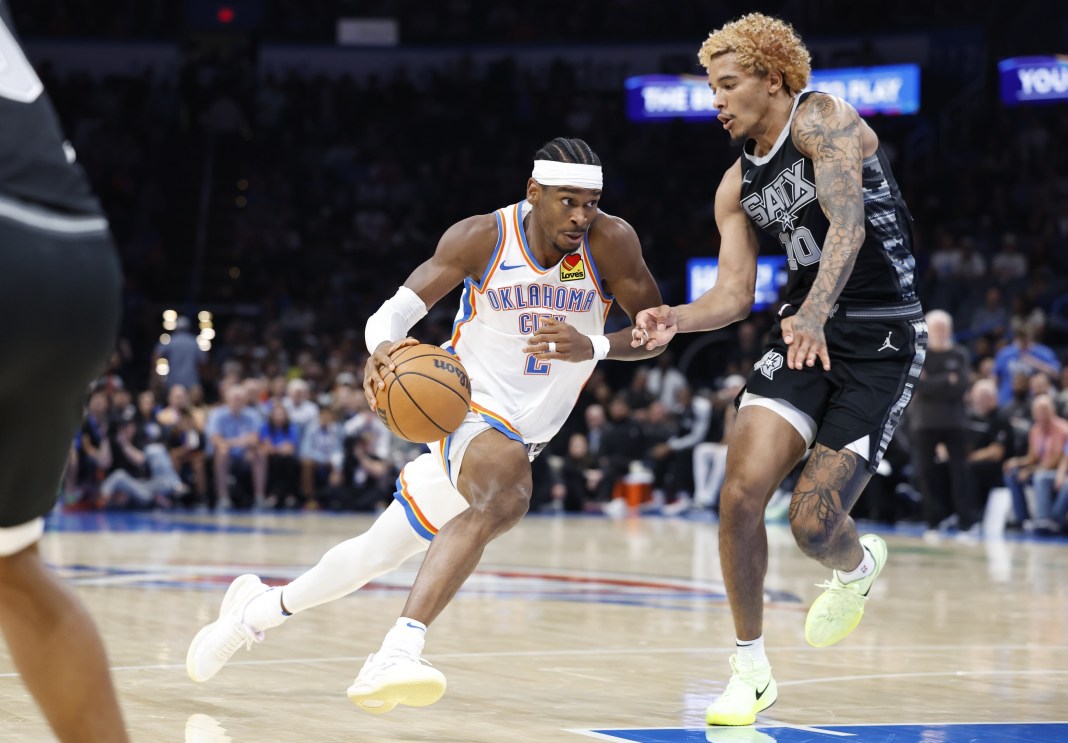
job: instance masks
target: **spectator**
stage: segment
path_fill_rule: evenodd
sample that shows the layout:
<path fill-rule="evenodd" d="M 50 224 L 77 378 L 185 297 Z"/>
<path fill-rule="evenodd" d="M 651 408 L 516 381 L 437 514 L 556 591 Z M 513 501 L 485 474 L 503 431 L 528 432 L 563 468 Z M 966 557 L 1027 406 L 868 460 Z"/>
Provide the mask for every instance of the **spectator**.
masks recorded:
<path fill-rule="evenodd" d="M 657 357 L 655 366 L 649 371 L 647 379 L 647 388 L 650 393 L 663 404 L 668 411 L 674 414 L 679 411 L 678 390 L 689 386 L 685 376 L 674 366 L 674 356 L 671 350 L 666 350 Z"/>
<path fill-rule="evenodd" d="M 216 494 L 216 509 L 230 509 L 234 504 L 230 496 L 230 479 L 232 475 L 239 480 L 250 474 L 253 480 L 253 504 L 257 507 L 262 507 L 265 501 L 265 479 L 262 468 L 259 464 L 260 456 L 258 442 L 260 431 L 260 420 L 248 409 L 245 391 L 241 385 L 235 384 L 227 387 L 225 406 L 210 418 L 206 435 L 210 446 L 209 455 L 213 457 Z"/>
<path fill-rule="evenodd" d="M 995 358 L 995 369 L 999 384 L 999 404 L 1003 406 L 1008 405 L 1012 399 L 1012 387 L 1014 375 L 1023 374 L 1029 377 L 1035 372 L 1044 372 L 1052 378 L 1059 377 L 1061 365 L 1055 352 L 1049 347 L 1038 342 L 1038 330 L 1033 323 L 1019 323 L 1013 325 L 1013 336 L 1012 343 L 999 351 Z"/>
<path fill-rule="evenodd" d="M 912 432 L 912 451 L 916 464 L 928 537 L 937 539 L 939 523 L 950 513 L 956 516 L 960 531 L 967 532 L 977 525 L 978 517 L 967 482 L 968 433 L 964 398 L 969 382 L 969 367 L 967 353 L 953 342 L 953 319 L 945 311 L 935 310 L 926 314 L 929 333 L 927 353 L 909 414 Z M 939 481 L 939 469 L 948 473 L 952 509 L 944 503 L 944 490 Z"/>
<path fill-rule="evenodd" d="M 301 461 L 302 483 L 302 495 L 308 503 L 316 502 L 319 494 L 326 488 L 338 488 L 342 483 L 344 455 L 342 432 L 338 424 L 334 422 L 334 413 L 329 407 L 323 407 L 318 414 L 318 420 L 305 428 L 302 434 L 299 456 Z"/>
<path fill-rule="evenodd" d="M 299 488 L 300 466 L 297 455 L 300 444 L 300 434 L 297 425 L 290 422 L 285 406 L 278 400 L 271 406 L 269 418 L 263 425 L 259 435 L 259 442 L 261 450 L 260 466 L 266 467 L 266 489 L 268 496 L 266 505 L 282 504 L 289 507 L 296 505 Z"/>
<path fill-rule="evenodd" d="M 699 508 L 713 509 L 717 505 L 720 490 L 726 471 L 727 444 L 736 412 L 733 401 L 740 394 L 746 383 L 745 377 L 739 374 L 732 374 L 723 381 L 723 385 L 711 403 L 711 412 L 721 411 L 722 420 L 721 433 L 718 441 L 705 441 L 696 445 L 693 452 L 694 505 Z"/>
<path fill-rule="evenodd" d="M 1012 493 L 1016 524 L 1026 529 L 1034 528 L 1034 524 L 1029 519 L 1030 514 L 1024 489 L 1028 485 L 1033 485 L 1036 478 L 1043 480 L 1054 480 L 1068 440 L 1068 420 L 1056 416 L 1052 399 L 1047 395 L 1041 395 L 1031 402 L 1033 422 L 1029 434 L 1026 454 L 1007 459 L 1003 466 L 1005 484 Z M 1036 499 L 1036 519 L 1040 520 L 1049 518 L 1049 501 L 1041 502 Z"/>
<path fill-rule="evenodd" d="M 979 379 L 972 386 L 970 394 L 970 406 L 968 423 L 971 450 L 968 456 L 968 478 L 972 501 L 980 512 L 986 504 L 990 491 L 1004 484 L 1003 464 L 1007 458 L 1013 454 L 1013 432 L 1010 424 L 998 407 L 996 385 L 990 379 Z"/>
<path fill-rule="evenodd" d="M 200 375 L 199 368 L 206 358 L 205 352 L 200 349 L 196 339 L 190 330 L 190 321 L 186 316 L 177 317 L 176 326 L 167 343 L 160 342 L 155 348 L 155 358 L 162 358 L 168 361 L 169 370 L 166 376 L 166 384 L 168 388 L 179 383 L 187 389 L 200 384 Z"/>
<path fill-rule="evenodd" d="M 611 495 L 603 490 L 604 472 L 597 465 L 589 450 L 589 445 L 586 436 L 580 433 L 573 433 L 568 440 L 568 446 L 559 473 L 559 480 L 553 487 L 553 499 L 560 503 L 563 511 L 570 513 L 582 512 L 588 509 L 590 504 L 607 502 Z"/>
<path fill-rule="evenodd" d="M 291 379 L 287 386 L 287 395 L 283 402 L 286 407 L 291 422 L 297 425 L 303 435 L 308 426 L 319 419 L 319 407 L 310 398 L 311 394 L 310 385 L 303 378 Z"/>
<path fill-rule="evenodd" d="M 678 390 L 680 410 L 676 416 L 676 433 L 660 448 L 667 463 L 665 469 L 665 486 L 668 494 L 674 496 L 673 502 L 666 508 L 664 513 L 681 512 L 692 507 L 695 484 L 694 477 L 694 448 L 706 440 L 710 430 L 712 415 L 712 404 L 706 397 L 695 395 L 691 387 L 685 387 Z"/>

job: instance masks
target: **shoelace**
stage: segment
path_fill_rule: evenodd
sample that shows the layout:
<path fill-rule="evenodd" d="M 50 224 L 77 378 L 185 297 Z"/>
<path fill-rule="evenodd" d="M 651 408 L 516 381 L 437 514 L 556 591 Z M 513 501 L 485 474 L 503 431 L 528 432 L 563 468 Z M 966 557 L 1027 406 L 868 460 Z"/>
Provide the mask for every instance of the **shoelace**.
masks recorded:
<path fill-rule="evenodd" d="M 838 600 L 825 601 L 822 606 L 824 614 L 829 616 L 836 613 L 832 609 L 837 609 L 843 613 L 847 611 L 853 612 L 858 608 L 862 608 L 867 599 L 867 597 L 849 588 L 849 584 L 844 584 L 839 581 L 829 580 L 822 583 L 814 584 L 818 587 L 834 592 L 832 597 Z M 847 601 L 838 597 L 849 597 Z M 850 607 L 849 601 L 853 602 Z"/>
<path fill-rule="evenodd" d="M 223 643 L 218 646 L 216 654 L 219 659 L 225 662 L 243 645 L 246 649 L 250 649 L 253 643 L 257 639 L 256 634 L 242 622 L 235 622 L 230 632 Z"/>

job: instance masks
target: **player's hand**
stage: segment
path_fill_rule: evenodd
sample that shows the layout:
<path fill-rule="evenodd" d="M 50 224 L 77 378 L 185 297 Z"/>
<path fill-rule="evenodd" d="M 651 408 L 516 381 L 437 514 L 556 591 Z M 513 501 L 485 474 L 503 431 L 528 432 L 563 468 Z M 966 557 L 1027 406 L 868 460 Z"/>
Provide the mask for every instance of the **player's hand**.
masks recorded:
<path fill-rule="evenodd" d="M 374 352 L 368 359 L 365 365 L 365 375 L 363 385 L 365 396 L 372 411 L 376 410 L 377 404 L 377 392 L 385 387 L 383 377 L 386 372 L 395 370 L 395 365 L 390 357 L 401 348 L 416 345 L 420 342 L 412 337 L 408 337 L 394 342 L 384 341 L 378 345 Z"/>
<path fill-rule="evenodd" d="M 640 311 L 636 317 L 632 333 L 631 347 L 638 348 L 644 345 L 647 350 L 652 350 L 658 347 L 667 345 L 678 331 L 676 310 L 666 304 L 661 306 Z"/>
<path fill-rule="evenodd" d="M 799 370 L 806 366 L 813 367 L 818 358 L 825 370 L 830 370 L 831 364 L 824 334 L 825 317 L 816 317 L 803 306 L 798 313 L 781 321 L 783 340 L 788 345 L 787 367 Z"/>
<path fill-rule="evenodd" d="M 576 362 L 593 359 L 593 349 L 592 342 L 588 337 L 569 324 L 552 318 L 545 318 L 540 320 L 537 331 L 528 338 L 523 353 L 534 354 L 540 359 Z"/>

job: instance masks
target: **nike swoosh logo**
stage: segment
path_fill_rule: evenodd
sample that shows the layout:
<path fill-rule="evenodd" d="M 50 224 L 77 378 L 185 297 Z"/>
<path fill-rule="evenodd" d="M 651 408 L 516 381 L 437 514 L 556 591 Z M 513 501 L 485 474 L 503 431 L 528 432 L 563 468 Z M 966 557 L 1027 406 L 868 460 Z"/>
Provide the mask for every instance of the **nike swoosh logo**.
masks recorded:
<path fill-rule="evenodd" d="M 406 626 L 408 627 L 419 630 L 423 630 L 423 628 L 417 625 L 407 621 Z M 758 697 L 759 699 L 759 694 Z"/>
<path fill-rule="evenodd" d="M 770 679 L 768 683 L 763 690 L 756 692 L 756 700 L 760 700 L 761 698 L 770 686 Z"/>
<path fill-rule="evenodd" d="M 522 264 L 512 265 L 507 265 L 502 263 L 500 266 L 501 270 L 511 270 L 525 267 Z"/>
<path fill-rule="evenodd" d="M 742 182 L 744 184 L 748 184 L 752 183 L 752 179 L 751 178 L 743 177 Z"/>

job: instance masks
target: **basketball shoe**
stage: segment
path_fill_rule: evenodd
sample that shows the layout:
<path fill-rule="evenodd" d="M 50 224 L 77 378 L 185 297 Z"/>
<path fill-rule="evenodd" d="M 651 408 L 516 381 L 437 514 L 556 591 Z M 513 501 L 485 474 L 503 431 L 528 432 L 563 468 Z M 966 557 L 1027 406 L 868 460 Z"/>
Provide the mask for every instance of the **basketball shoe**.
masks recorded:
<path fill-rule="evenodd" d="M 252 643 L 263 641 L 264 633 L 255 631 L 243 622 L 245 608 L 252 599 L 270 589 L 254 574 L 244 574 L 235 579 L 228 589 L 223 599 L 218 619 L 202 628 L 194 638 L 188 650 L 186 663 L 187 673 L 194 682 L 206 682 L 216 674 L 242 645 L 251 649 Z"/>
<path fill-rule="evenodd" d="M 841 641 L 853 631 L 861 620 L 872 584 L 880 574 L 887 560 L 888 551 L 883 539 L 872 533 L 860 537 L 860 543 L 873 557 L 876 566 L 870 575 L 847 584 L 842 582 L 837 571 L 833 571 L 831 580 L 817 585 L 826 589 L 813 603 L 806 617 L 805 636 L 808 643 L 815 647 L 826 647 Z"/>
<path fill-rule="evenodd" d="M 446 690 L 446 677 L 427 661 L 408 649 L 391 647 L 370 655 L 353 683 L 347 690 L 348 698 L 363 710 L 373 714 L 382 714 L 390 711 L 399 704 L 418 707 L 427 706 L 437 702 Z"/>
<path fill-rule="evenodd" d="M 756 718 L 756 714 L 771 706 L 777 699 L 777 686 L 771 674 L 771 667 L 768 662 L 742 658 L 736 654 L 731 656 L 730 663 L 733 673 L 723 694 L 707 708 L 706 720 L 709 725 L 728 726 L 744 726 L 753 724 Z"/>

